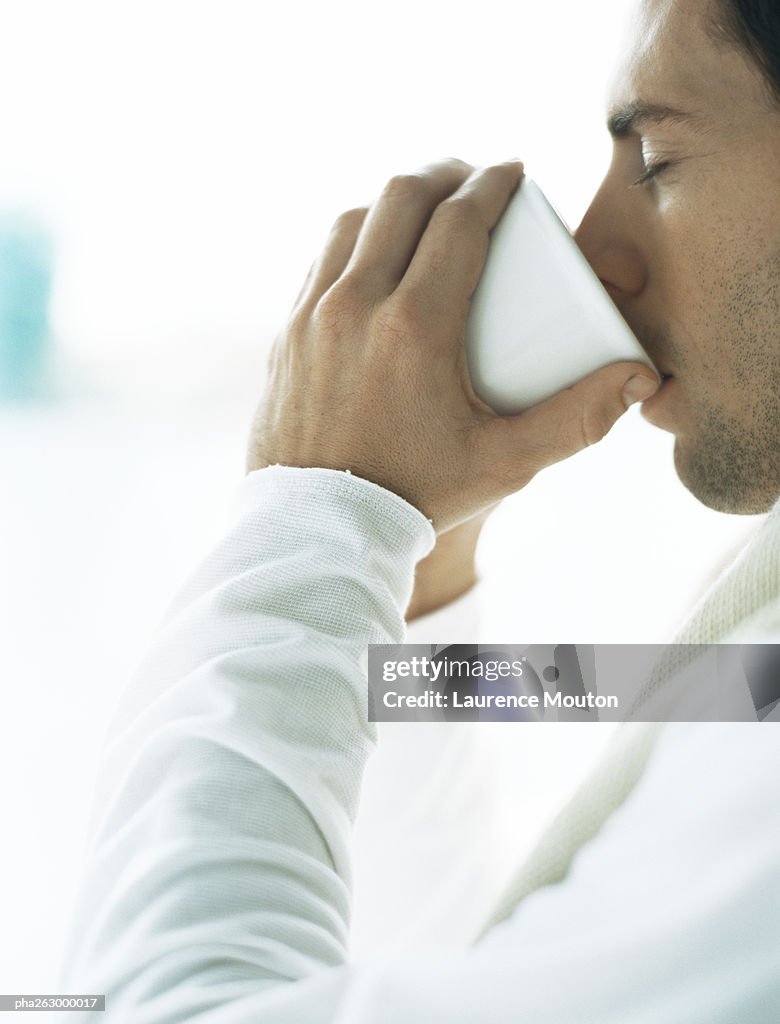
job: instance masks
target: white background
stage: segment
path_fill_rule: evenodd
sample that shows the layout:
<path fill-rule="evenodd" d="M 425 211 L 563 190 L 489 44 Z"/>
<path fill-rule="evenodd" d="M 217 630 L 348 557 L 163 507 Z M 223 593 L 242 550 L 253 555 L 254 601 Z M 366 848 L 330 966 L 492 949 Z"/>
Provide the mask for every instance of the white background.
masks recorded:
<path fill-rule="evenodd" d="M 175 588 L 218 536 L 242 470 L 244 436 L 262 382 L 264 354 L 338 212 L 371 199 L 390 175 L 450 154 L 480 164 L 518 154 L 574 226 L 606 167 L 610 147 L 603 127 L 605 86 L 619 43 L 625 0 L 461 3 L 397 0 L 393 4 L 163 0 L 145 2 L 5 0 L 0 11 L 0 206 L 22 206 L 48 225 L 58 248 L 52 322 L 57 359 L 50 400 L 0 408 L 0 665 L 3 699 L 0 733 L 1 867 L 0 992 L 52 992 L 61 938 L 78 870 L 97 751 L 106 716 Z M 541 476 L 494 515 L 479 551 L 490 624 L 500 642 L 663 641 L 711 573 L 755 521 L 715 515 L 698 504 L 675 480 L 670 437 L 653 430 L 632 410 L 603 444 Z"/>

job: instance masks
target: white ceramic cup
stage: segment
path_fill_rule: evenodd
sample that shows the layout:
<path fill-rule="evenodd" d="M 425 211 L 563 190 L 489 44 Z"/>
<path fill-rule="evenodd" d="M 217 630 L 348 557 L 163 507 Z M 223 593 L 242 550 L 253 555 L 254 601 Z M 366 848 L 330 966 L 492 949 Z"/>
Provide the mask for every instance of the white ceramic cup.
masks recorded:
<path fill-rule="evenodd" d="M 620 360 L 635 360 L 653 366 L 554 208 L 534 181 L 524 177 L 491 235 L 485 266 L 472 300 L 467 324 L 466 345 L 471 382 L 477 395 L 499 414 L 519 413 L 606 365 Z"/>

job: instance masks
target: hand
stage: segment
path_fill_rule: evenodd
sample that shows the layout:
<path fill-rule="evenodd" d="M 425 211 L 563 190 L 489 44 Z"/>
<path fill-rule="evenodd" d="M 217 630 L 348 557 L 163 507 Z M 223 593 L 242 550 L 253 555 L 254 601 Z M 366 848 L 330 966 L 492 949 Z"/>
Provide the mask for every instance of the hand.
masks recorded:
<path fill-rule="evenodd" d="M 483 267 L 490 234 L 520 180 L 523 166 L 516 161 L 477 169 L 458 160 L 445 160 L 413 174 L 393 177 L 370 209 L 353 209 L 339 217 L 272 351 L 268 386 L 252 424 L 247 471 L 273 464 L 348 470 L 395 492 L 422 511 L 440 532 L 470 517 L 524 486 L 539 470 L 601 439 L 628 406 L 622 389 L 631 378 L 647 398 L 658 387 L 658 379 L 641 363 L 615 363 L 518 416 L 499 416 L 475 396 L 469 378 L 464 343 L 468 307 Z"/>

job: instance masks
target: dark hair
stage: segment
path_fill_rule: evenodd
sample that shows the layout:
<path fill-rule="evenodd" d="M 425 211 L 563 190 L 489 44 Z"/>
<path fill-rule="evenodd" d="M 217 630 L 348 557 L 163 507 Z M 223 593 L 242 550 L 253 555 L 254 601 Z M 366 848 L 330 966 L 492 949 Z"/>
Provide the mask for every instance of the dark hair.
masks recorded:
<path fill-rule="evenodd" d="M 760 68 L 775 101 L 780 104 L 780 3 L 776 0 L 717 0 L 717 31 L 720 36 L 742 48 Z"/>

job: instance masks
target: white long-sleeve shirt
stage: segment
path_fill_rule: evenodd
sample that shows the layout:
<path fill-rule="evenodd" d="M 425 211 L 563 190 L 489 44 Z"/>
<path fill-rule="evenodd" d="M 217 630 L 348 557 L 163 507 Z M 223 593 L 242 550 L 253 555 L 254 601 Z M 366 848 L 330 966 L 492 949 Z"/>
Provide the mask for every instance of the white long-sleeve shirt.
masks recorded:
<path fill-rule="evenodd" d="M 367 722 L 363 659 L 367 644 L 400 642 L 415 562 L 434 544 L 430 523 L 403 500 L 363 480 L 332 471 L 273 468 L 247 478 L 239 521 L 179 595 L 117 711 L 107 745 L 94 814 L 94 839 L 68 948 L 62 991 L 106 993 L 109 1021 L 131 1024 L 316 1024 L 476 1024 L 483 1021 L 543 1024 L 775 1023 L 780 1017 L 780 736 L 774 724 L 666 726 L 637 785 L 592 840 L 581 847 L 564 879 L 529 894 L 511 915 L 472 948 L 348 961 L 352 826 L 375 727 Z"/>
<path fill-rule="evenodd" d="M 475 941 L 539 837 L 604 752 L 615 730 L 614 723 L 539 723 L 411 721 L 378 723 L 378 743 L 367 763 L 352 847 L 355 882 L 350 947 L 353 956 L 431 948 L 464 949 Z M 405 643 L 432 645 L 453 637 L 460 643 L 485 644 L 497 635 L 494 623 L 484 617 L 491 582 L 482 579 L 461 598 L 412 622 L 407 628 Z"/>

